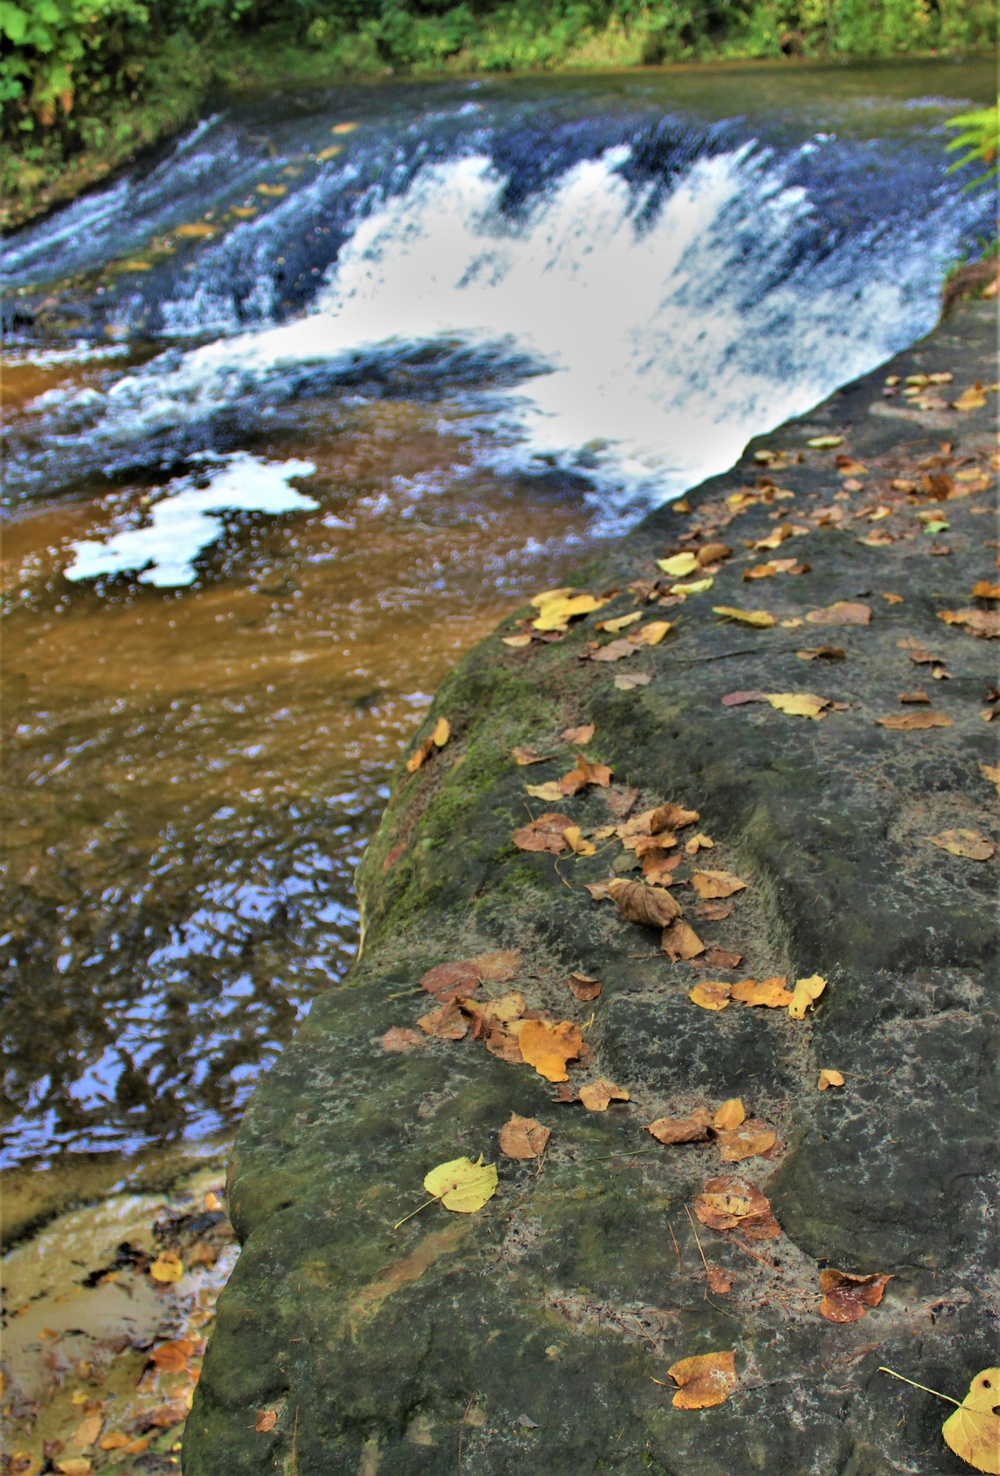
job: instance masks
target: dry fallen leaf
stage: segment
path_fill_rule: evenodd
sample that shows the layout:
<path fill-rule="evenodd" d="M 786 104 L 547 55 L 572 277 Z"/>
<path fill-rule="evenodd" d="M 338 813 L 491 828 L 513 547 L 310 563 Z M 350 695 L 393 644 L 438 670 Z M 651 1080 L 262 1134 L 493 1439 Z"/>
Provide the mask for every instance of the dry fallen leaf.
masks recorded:
<path fill-rule="evenodd" d="M 447 743 L 450 737 L 450 724 L 447 718 L 439 718 L 431 735 L 425 739 L 406 762 L 406 771 L 412 774 L 421 768 L 426 760 L 433 752 L 441 750 Z"/>
<path fill-rule="evenodd" d="M 968 1394 L 942 1427 L 942 1435 L 949 1448 L 962 1460 L 987 1476 L 1000 1476 L 1000 1415 L 996 1412 L 1000 1401 L 1000 1368 L 988 1368 L 979 1373 L 971 1382 Z"/>
<path fill-rule="evenodd" d="M 710 945 L 702 958 L 699 958 L 699 963 L 715 968 L 736 969 L 742 961 L 743 954 L 724 948 L 718 945 Z"/>
<path fill-rule="evenodd" d="M 811 693 L 767 693 L 765 698 L 773 708 L 789 715 L 812 719 L 824 718 L 831 704 L 830 700 Z"/>
<path fill-rule="evenodd" d="M 987 402 L 980 382 L 976 381 L 975 385 L 963 391 L 956 400 L 952 402 L 955 409 L 963 412 L 967 412 L 984 407 Z"/>
<path fill-rule="evenodd" d="M 692 886 L 701 900 L 710 900 L 726 898 L 746 888 L 747 884 L 734 874 L 725 871 L 706 870 L 694 872 L 691 881 Z"/>
<path fill-rule="evenodd" d="M 682 909 L 668 890 L 649 886 L 641 882 L 615 877 L 607 883 L 608 893 L 617 906 L 623 918 L 628 921 L 651 927 L 662 927 L 680 916 Z"/>
<path fill-rule="evenodd" d="M 502 642 L 509 647 L 516 649 L 525 647 L 530 645 L 532 641 L 531 635 L 527 633 L 520 633 L 507 636 L 501 637 Z"/>
<path fill-rule="evenodd" d="M 537 785 L 527 784 L 525 788 L 528 795 L 546 802 L 557 802 L 565 797 L 558 781 L 548 781 Z"/>
<path fill-rule="evenodd" d="M 634 673 L 629 675 L 619 674 L 614 676 L 614 685 L 617 689 L 626 691 L 638 687 L 648 685 L 652 679 L 648 674 Z"/>
<path fill-rule="evenodd" d="M 735 1277 L 733 1273 L 706 1262 L 705 1267 L 706 1278 L 710 1289 L 714 1294 L 727 1294 L 731 1292 L 735 1284 Z"/>
<path fill-rule="evenodd" d="M 558 854 L 568 847 L 563 832 L 575 823 L 567 816 L 549 811 L 513 833 L 512 840 L 517 848 L 524 851 Z"/>
<path fill-rule="evenodd" d="M 576 999 L 582 1002 L 590 1002 L 596 999 L 600 995 L 602 988 L 601 982 L 580 973 L 571 973 L 568 982 L 568 987 Z"/>
<path fill-rule="evenodd" d="M 544 1150 L 551 1135 L 551 1130 L 545 1127 L 535 1119 L 522 1117 L 512 1112 L 510 1119 L 499 1132 L 499 1146 L 504 1155 L 514 1160 L 527 1160 L 539 1157 Z"/>
<path fill-rule="evenodd" d="M 55 1463 L 54 1469 L 63 1476 L 87 1476 L 93 1469 L 90 1460 L 84 1457 L 61 1457 Z"/>
<path fill-rule="evenodd" d="M 705 945 L 692 928 L 682 918 L 676 918 L 663 932 L 661 938 L 661 950 L 675 962 L 694 958 L 705 952 Z"/>
<path fill-rule="evenodd" d="M 981 861 L 991 858 L 995 852 L 995 844 L 977 831 L 966 829 L 950 829 L 926 838 L 928 842 L 956 856 Z"/>
<path fill-rule="evenodd" d="M 578 750 L 575 767 L 558 781 L 561 793 L 565 796 L 570 797 L 589 785 L 594 785 L 604 788 L 609 786 L 613 770 L 605 765 L 591 762 Z"/>
<path fill-rule="evenodd" d="M 568 1080 L 566 1065 L 568 1060 L 578 1057 L 583 1046 L 582 1036 L 578 1026 L 566 1020 L 553 1025 L 541 1020 L 528 1020 L 520 1030 L 518 1042 L 524 1061 L 533 1066 L 539 1075 L 553 1083 Z"/>
<path fill-rule="evenodd" d="M 408 1028 L 400 1027 L 392 1027 L 381 1038 L 382 1048 L 388 1052 L 401 1053 L 406 1053 L 414 1047 L 423 1044 L 423 1036 L 418 1032 Z"/>
<path fill-rule="evenodd" d="M 104 1423 L 104 1417 L 101 1413 L 86 1419 L 79 1423 L 73 1433 L 72 1440 L 73 1445 L 83 1448 L 94 1445 L 97 1441 Z"/>
<path fill-rule="evenodd" d="M 583 838 L 580 828 L 574 825 L 566 828 L 564 835 L 566 841 L 574 854 L 581 857 L 589 857 L 596 854 L 596 848 L 590 841 Z"/>
<path fill-rule="evenodd" d="M 770 628 L 776 624 L 776 618 L 768 612 L 759 610 L 751 611 L 746 611 L 733 607 L 722 606 L 713 608 L 713 612 L 738 623 L 758 628 Z"/>
<path fill-rule="evenodd" d="M 587 746 L 594 736 L 595 726 L 592 722 L 588 724 L 581 725 L 563 730 L 560 736 L 566 742 L 576 746 Z"/>
<path fill-rule="evenodd" d="M 842 648 L 832 645 L 822 645 L 817 647 L 798 650 L 795 654 L 800 659 L 808 661 L 817 659 L 836 660 L 846 659 L 846 653 Z"/>
<path fill-rule="evenodd" d="M 130 1443 L 130 1437 L 120 1432 L 113 1432 L 101 1439 L 99 1448 L 106 1451 L 122 1449 Z"/>
<path fill-rule="evenodd" d="M 863 603 L 844 601 L 837 601 L 827 607 L 812 610 L 805 617 L 809 623 L 823 625 L 869 625 L 871 617 L 871 608 Z"/>
<path fill-rule="evenodd" d="M 777 1142 L 777 1134 L 761 1120 L 749 1119 L 738 1126 L 731 1129 L 719 1131 L 717 1135 L 720 1148 L 720 1156 L 723 1162 L 736 1162 L 766 1154 Z"/>
<path fill-rule="evenodd" d="M 149 1274 L 155 1281 L 165 1284 L 175 1283 L 181 1280 L 184 1273 L 184 1265 L 176 1254 L 169 1252 L 163 1252 L 149 1265 Z"/>
<path fill-rule="evenodd" d="M 723 1231 L 737 1228 L 752 1239 L 772 1239 L 780 1235 L 780 1227 L 774 1217 L 770 1202 L 756 1187 L 738 1175 L 724 1175 L 706 1182 L 702 1192 L 694 1201 L 695 1214 L 701 1223 L 714 1230 Z"/>
<path fill-rule="evenodd" d="M 656 1140 L 665 1145 L 707 1140 L 712 1124 L 712 1112 L 707 1108 L 696 1108 L 688 1117 L 678 1118 L 659 1118 L 646 1125 L 646 1129 Z"/>
<path fill-rule="evenodd" d="M 703 849 L 710 849 L 714 848 L 714 841 L 709 837 L 702 833 L 698 833 L 685 843 L 685 852 L 689 855 L 694 855 Z"/>
<path fill-rule="evenodd" d="M 623 637 L 611 641 L 604 646 L 591 652 L 590 659 L 596 662 L 612 662 L 635 655 L 639 649 L 638 643 L 631 639 Z"/>
<path fill-rule="evenodd" d="M 981 774 L 991 783 L 995 784 L 1000 797 L 1000 765 L 991 765 L 980 762 L 979 766 Z"/>
<path fill-rule="evenodd" d="M 256 1433 L 268 1433 L 273 1429 L 277 1421 L 277 1411 L 274 1408 L 258 1410 L 254 1427 Z"/>
<path fill-rule="evenodd" d="M 599 622 L 594 629 L 616 634 L 622 630 L 642 619 L 642 611 L 635 611 L 628 614 Z"/>
<path fill-rule="evenodd" d="M 426 1034 L 449 1040 L 462 1040 L 468 1032 L 469 1026 L 461 1011 L 457 1000 L 453 1000 L 418 1018 L 417 1024 Z"/>
<path fill-rule="evenodd" d="M 672 1404 L 675 1408 L 693 1410 L 705 1409 L 722 1404 L 732 1395 L 739 1383 L 735 1368 L 735 1352 L 728 1351 L 698 1355 L 681 1360 L 670 1367 L 668 1373 L 680 1387 L 673 1397 Z"/>
<path fill-rule="evenodd" d="M 695 985 L 689 992 L 689 997 L 695 1004 L 704 1009 L 712 1011 L 720 1011 L 729 1005 L 733 987 L 722 981 L 702 981 Z"/>
<path fill-rule="evenodd" d="M 858 1321 L 881 1302 L 886 1284 L 893 1277 L 883 1274 L 859 1276 L 829 1268 L 820 1273 L 820 1286 L 824 1294 L 819 1309 L 822 1316 L 831 1322 L 848 1323 Z"/>
<path fill-rule="evenodd" d="M 818 1091 L 822 1091 L 832 1088 L 838 1088 L 844 1086 L 844 1078 L 841 1072 L 834 1069 L 826 1068 L 820 1070 L 817 1086 Z"/>
<path fill-rule="evenodd" d="M 741 1098 L 727 1100 L 719 1106 L 712 1121 L 713 1128 L 717 1130 L 726 1130 L 738 1127 L 745 1121 L 745 1109 Z"/>
<path fill-rule="evenodd" d="M 733 910 L 732 904 L 708 902 L 709 903 L 699 903 L 694 909 L 694 915 L 700 919 L 711 921 L 723 920 L 731 915 Z"/>
<path fill-rule="evenodd" d="M 759 982 L 748 979 L 732 985 L 732 998 L 751 1006 L 761 1006 L 771 1008 L 782 1008 L 790 1006 L 794 996 L 787 988 L 787 976 L 776 976 Z"/>
<path fill-rule="evenodd" d="M 972 594 L 974 598 L 992 601 L 1000 601 L 1000 583 L 982 580 L 973 585 Z"/>
<path fill-rule="evenodd" d="M 519 766 L 528 766 L 544 762 L 554 756 L 550 754 L 539 754 L 535 750 L 516 745 L 511 751 L 511 755 Z"/>
<path fill-rule="evenodd" d="M 654 646 L 659 644 L 667 633 L 673 628 L 672 622 L 664 621 L 653 621 L 644 626 L 638 631 L 634 633 L 632 639 L 647 646 Z"/>
<path fill-rule="evenodd" d="M 606 604 L 607 600 L 596 598 L 588 594 L 574 594 L 566 590 L 553 590 L 533 598 L 531 604 L 539 609 L 539 615 L 532 623 L 533 627 L 541 632 L 566 630 L 570 620 L 591 612 Z"/>
<path fill-rule="evenodd" d="M 721 699 L 721 706 L 730 707 L 755 703 L 767 700 L 767 694 L 758 689 L 750 689 L 746 690 L 737 690 L 724 695 Z"/>
<path fill-rule="evenodd" d="M 813 449 L 830 449 L 843 444 L 843 436 L 829 434 L 817 436 L 807 440 L 807 446 Z"/>
<path fill-rule="evenodd" d="M 578 1094 L 578 1099 L 588 1111 L 597 1112 L 606 1111 L 611 1101 L 629 1101 L 628 1091 L 602 1078 L 596 1082 L 580 1087 Z"/>
<path fill-rule="evenodd" d="M 429 1171 L 423 1181 L 426 1192 L 439 1200 L 445 1208 L 458 1213 L 471 1213 L 480 1209 L 495 1193 L 498 1179 L 496 1165 L 484 1164 L 481 1157 L 475 1164 L 466 1156 L 442 1164 Z"/>
<path fill-rule="evenodd" d="M 939 611 L 939 618 L 946 623 L 963 626 L 969 633 L 986 639 L 1000 637 L 1000 611 L 996 610 L 987 611 L 974 608 L 967 608 L 956 611 Z"/>
<path fill-rule="evenodd" d="M 904 731 L 924 730 L 941 727 L 949 727 L 953 725 L 952 719 L 939 712 L 915 711 L 877 719 L 877 724 L 889 729 Z"/>
<path fill-rule="evenodd" d="M 660 834 L 661 832 L 678 830 L 695 823 L 700 819 L 700 813 L 695 810 L 690 810 L 674 803 L 667 803 L 649 811 L 649 825 L 651 834 Z"/>
<path fill-rule="evenodd" d="M 699 566 L 703 568 L 723 561 L 732 556 L 732 548 L 722 541 L 708 543 L 698 550 L 697 557 Z"/>
<path fill-rule="evenodd" d="M 194 1350 L 194 1344 L 185 1338 L 164 1343 L 155 1348 L 149 1355 L 156 1368 L 162 1372 L 176 1373 L 185 1370 Z"/>
<path fill-rule="evenodd" d="M 788 1007 L 790 1017 L 797 1019 L 803 1019 L 807 1010 L 812 1008 L 825 989 L 827 981 L 817 974 L 796 980 L 791 1002 Z"/>
<path fill-rule="evenodd" d="M 698 556 L 691 552 L 684 552 L 656 561 L 659 569 L 664 573 L 674 578 L 683 578 L 695 572 L 699 567 Z"/>

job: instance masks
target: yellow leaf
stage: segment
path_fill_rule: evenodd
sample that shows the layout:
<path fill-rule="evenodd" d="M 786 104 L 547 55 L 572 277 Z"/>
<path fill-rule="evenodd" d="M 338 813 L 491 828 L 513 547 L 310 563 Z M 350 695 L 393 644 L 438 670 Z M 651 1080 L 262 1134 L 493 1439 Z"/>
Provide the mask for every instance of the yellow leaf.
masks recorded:
<path fill-rule="evenodd" d="M 829 700 L 810 693 L 767 693 L 765 698 L 773 708 L 786 714 L 805 718 L 818 719 L 824 716 L 830 704 Z"/>
<path fill-rule="evenodd" d="M 672 623 L 668 621 L 653 621 L 642 628 L 636 635 L 637 640 L 649 646 L 656 646 L 672 628 Z"/>
<path fill-rule="evenodd" d="M 257 207 L 230 206 L 230 213 L 239 219 L 249 219 L 254 217 L 259 212 Z"/>
<path fill-rule="evenodd" d="M 675 578 L 682 578 L 693 573 L 699 567 L 697 555 L 692 552 L 684 552 L 656 561 L 659 569 L 664 573 Z"/>
<path fill-rule="evenodd" d="M 777 1134 L 762 1121 L 751 1119 L 731 1129 L 721 1130 L 717 1133 L 721 1159 L 725 1162 L 736 1162 L 767 1153 L 777 1141 Z"/>
<path fill-rule="evenodd" d="M 766 611 L 746 611 L 733 607 L 713 607 L 714 613 L 749 626 L 763 629 L 773 627 L 776 623 L 775 617 Z"/>
<path fill-rule="evenodd" d="M 961 1459 L 988 1476 L 997 1476 L 1000 1471 L 1000 1418 L 994 1411 L 1000 1400 L 1000 1368 L 988 1368 L 973 1378 L 967 1396 L 942 1427 L 942 1434 L 949 1448 Z"/>
<path fill-rule="evenodd" d="M 176 1283 L 181 1279 L 184 1273 L 183 1264 L 178 1256 L 169 1252 L 163 1252 L 149 1267 L 150 1276 L 159 1283 Z"/>
<path fill-rule="evenodd" d="M 551 1082 L 566 1081 L 568 1077 L 566 1062 L 578 1056 L 583 1046 L 583 1040 L 578 1025 L 565 1021 L 552 1025 L 540 1020 L 528 1020 L 519 1032 L 518 1041 L 523 1058 L 542 1076 Z"/>
<path fill-rule="evenodd" d="M 89 1459 L 82 1457 L 65 1457 L 58 1460 L 55 1465 L 55 1470 L 65 1476 L 86 1476 L 94 1469 Z"/>
<path fill-rule="evenodd" d="M 730 1003 L 731 985 L 721 981 L 703 981 L 695 985 L 689 992 L 689 997 L 696 1005 L 707 1010 L 719 1011 L 727 1007 Z"/>
<path fill-rule="evenodd" d="M 980 762 L 979 767 L 984 778 L 989 782 L 995 784 L 1000 797 L 1000 765 L 991 765 Z"/>
<path fill-rule="evenodd" d="M 560 600 L 574 593 L 574 587 L 562 587 L 541 592 L 530 599 L 531 606 L 541 609 L 547 604 Z"/>
<path fill-rule="evenodd" d="M 568 826 L 563 833 L 564 837 L 574 854 L 584 857 L 592 856 L 597 853 L 595 846 L 590 842 L 582 838 L 579 826 Z"/>
<path fill-rule="evenodd" d="M 807 1009 L 811 1008 L 826 988 L 827 981 L 818 974 L 804 978 L 797 979 L 789 1007 L 789 1015 L 796 1019 L 803 1019 Z"/>
<path fill-rule="evenodd" d="M 554 631 L 567 629 L 569 621 L 575 617 L 589 613 L 599 608 L 608 602 L 587 594 L 552 599 L 541 605 L 539 615 L 532 623 L 534 628 L 540 631 Z"/>
<path fill-rule="evenodd" d="M 432 741 L 435 746 L 442 749 L 447 743 L 450 737 L 451 730 L 449 721 L 445 718 L 440 718 L 437 722 L 432 735 Z"/>
<path fill-rule="evenodd" d="M 844 1084 L 844 1076 L 838 1071 L 833 1069 L 825 1068 L 820 1071 L 817 1087 L 818 1090 L 823 1091 L 833 1087 L 842 1087 Z"/>
<path fill-rule="evenodd" d="M 531 644 L 532 638 L 529 633 L 522 633 L 509 636 L 501 637 L 504 644 L 512 648 L 521 648 Z"/>
<path fill-rule="evenodd" d="M 531 796 L 547 801 L 557 801 L 563 798 L 562 791 L 557 781 L 548 781 L 537 785 L 525 785 L 526 791 Z"/>
<path fill-rule="evenodd" d="M 348 134 L 356 130 L 360 125 L 356 122 L 350 121 L 336 124 L 331 128 L 331 133 L 336 136 L 340 136 Z"/>
<path fill-rule="evenodd" d="M 587 1111 L 598 1112 L 606 1111 L 611 1101 L 629 1101 L 629 1092 L 605 1079 L 581 1087 L 577 1096 Z"/>
<path fill-rule="evenodd" d="M 693 888 L 702 900 L 726 898 L 746 888 L 747 884 L 734 874 L 724 871 L 695 871 L 690 882 Z"/>
<path fill-rule="evenodd" d="M 317 161 L 324 162 L 335 157 L 342 152 L 343 146 L 334 144 L 324 149 L 317 153 L 316 157 Z"/>
<path fill-rule="evenodd" d="M 636 611 L 631 613 L 604 621 L 598 624 L 597 629 L 613 633 L 616 633 L 642 619 L 642 611 Z"/>
<path fill-rule="evenodd" d="M 424 1187 L 427 1193 L 438 1199 L 445 1208 L 457 1213 L 471 1213 L 480 1209 L 495 1193 L 498 1180 L 495 1164 L 484 1164 L 481 1156 L 475 1164 L 466 1156 L 442 1164 L 428 1172 L 424 1179 Z"/>
<path fill-rule="evenodd" d="M 732 997 L 751 1006 L 762 1006 L 772 1008 L 787 1007 L 790 1003 L 793 996 L 786 986 L 787 982 L 786 976 L 776 976 L 757 982 L 751 979 L 741 981 L 733 986 Z"/>
<path fill-rule="evenodd" d="M 689 582 L 679 582 L 672 585 L 669 592 L 674 595 L 686 595 L 704 592 L 712 588 L 714 584 L 714 577 L 710 576 Z"/>
<path fill-rule="evenodd" d="M 807 440 L 807 446 L 813 449 L 831 449 L 843 443 L 843 437 L 838 435 L 821 435 Z"/>
<path fill-rule="evenodd" d="M 987 402 L 981 386 L 967 388 L 953 403 L 955 409 L 965 412 L 984 407 Z"/>
<path fill-rule="evenodd" d="M 175 227 L 172 232 L 174 236 L 184 239 L 203 239 L 212 237 L 216 232 L 212 225 L 202 222 L 192 222 Z"/>
<path fill-rule="evenodd" d="M 949 829 L 927 838 L 929 843 L 958 857 L 981 861 L 989 859 L 994 855 L 995 845 L 978 831 L 967 829 Z"/>
<path fill-rule="evenodd" d="M 680 1409 L 705 1409 L 724 1403 L 736 1389 L 738 1382 L 733 1351 L 696 1355 L 682 1360 L 669 1367 L 668 1373 L 680 1387 L 672 1399 L 673 1406 Z"/>
<path fill-rule="evenodd" d="M 90 1417 L 81 1422 L 76 1428 L 73 1434 L 72 1443 L 79 1447 L 93 1446 L 99 1438 L 104 1421 L 104 1416 L 99 1414 Z"/>
<path fill-rule="evenodd" d="M 285 195 L 288 188 L 284 185 L 276 185 L 258 184 L 256 187 L 257 192 L 264 196 L 271 197 L 281 197 Z"/>
<path fill-rule="evenodd" d="M 129 272 L 144 272 L 152 269 L 151 263 L 138 259 L 126 260 L 122 265 L 122 270 Z"/>
<path fill-rule="evenodd" d="M 726 1100 L 716 1112 L 712 1124 L 715 1129 L 727 1130 L 738 1127 L 745 1121 L 745 1109 L 741 1098 Z"/>

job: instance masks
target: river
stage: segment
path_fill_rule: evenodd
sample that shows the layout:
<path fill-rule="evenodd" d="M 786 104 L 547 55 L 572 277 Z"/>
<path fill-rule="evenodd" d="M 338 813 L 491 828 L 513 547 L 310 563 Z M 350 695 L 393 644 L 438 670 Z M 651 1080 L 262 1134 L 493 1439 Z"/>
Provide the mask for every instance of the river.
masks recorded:
<path fill-rule="evenodd" d="M 384 804 L 391 767 L 447 667 L 527 594 L 553 584 L 644 511 L 732 462 L 748 437 L 806 408 L 933 326 L 945 267 L 992 232 L 989 192 L 965 193 L 947 169 L 945 118 L 991 97 L 991 65 L 926 62 L 873 65 L 733 65 L 588 76 L 371 85 L 219 101 L 186 136 L 6 242 L 4 661 L 6 757 L 3 966 L 5 1219 L 18 1234 L 70 1204 L 161 1181 L 225 1152 L 249 1094 L 319 992 L 344 974 L 356 942 L 351 872 Z"/>

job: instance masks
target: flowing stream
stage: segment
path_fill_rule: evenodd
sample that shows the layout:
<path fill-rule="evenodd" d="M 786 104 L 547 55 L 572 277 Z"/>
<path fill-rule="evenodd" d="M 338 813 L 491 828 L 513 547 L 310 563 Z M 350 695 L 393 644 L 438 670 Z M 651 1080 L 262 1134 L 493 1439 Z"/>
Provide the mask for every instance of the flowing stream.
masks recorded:
<path fill-rule="evenodd" d="M 945 267 L 991 232 L 990 201 L 947 174 L 945 118 L 991 96 L 990 68 L 941 62 L 860 67 L 742 66 L 565 78 L 382 85 L 220 103 L 187 137 L 6 242 L 5 680 L 4 1149 L 11 1223 L 23 1228 L 62 1206 L 224 1147 L 252 1088 L 318 993 L 343 974 L 356 942 L 351 871 L 378 818 L 392 764 L 449 665 L 527 594 L 551 584 L 650 508 L 731 463 L 749 437 L 806 408 L 932 327 Z"/>

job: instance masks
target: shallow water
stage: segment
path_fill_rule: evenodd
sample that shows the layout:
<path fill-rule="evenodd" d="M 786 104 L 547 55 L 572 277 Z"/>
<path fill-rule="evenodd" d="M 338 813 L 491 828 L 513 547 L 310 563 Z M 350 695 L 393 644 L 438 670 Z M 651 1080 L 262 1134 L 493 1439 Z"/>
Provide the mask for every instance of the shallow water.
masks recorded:
<path fill-rule="evenodd" d="M 386 85 L 225 105 L 161 156 L 8 241 L 7 518 L 4 551 L 7 876 L 5 885 L 6 1161 L 69 1182 L 79 1162 L 128 1166 L 159 1147 L 225 1144 L 250 1091 L 318 992 L 343 973 L 356 944 L 351 872 L 383 804 L 391 765 L 448 666 L 526 594 L 553 583 L 646 509 L 730 463 L 750 436 L 800 411 L 932 326 L 943 267 L 990 227 L 989 202 L 947 175 L 942 119 L 991 94 L 987 67 L 924 63 L 860 68 L 740 67 L 524 81 Z"/>

